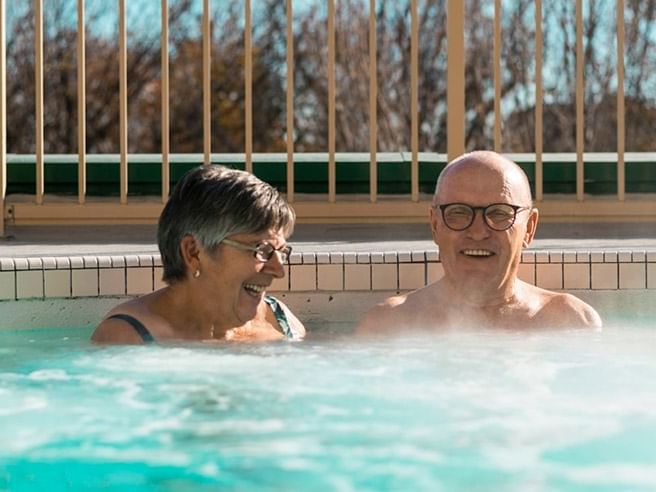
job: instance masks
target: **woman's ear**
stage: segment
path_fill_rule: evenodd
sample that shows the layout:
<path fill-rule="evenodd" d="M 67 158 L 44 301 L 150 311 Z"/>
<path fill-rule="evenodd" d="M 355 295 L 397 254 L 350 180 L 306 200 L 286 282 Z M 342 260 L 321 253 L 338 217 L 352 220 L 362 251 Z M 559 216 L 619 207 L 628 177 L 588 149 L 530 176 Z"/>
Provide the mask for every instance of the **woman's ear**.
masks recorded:
<path fill-rule="evenodd" d="M 529 213 L 529 218 L 527 222 L 525 235 L 523 241 L 523 247 L 528 247 L 532 241 L 534 237 L 537 227 L 539 217 L 539 213 L 537 208 L 532 208 Z"/>
<path fill-rule="evenodd" d="M 201 270 L 200 260 L 201 246 L 198 240 L 192 234 L 187 234 L 182 239 L 180 243 L 180 253 L 186 268 L 186 272 L 194 273 Z"/>

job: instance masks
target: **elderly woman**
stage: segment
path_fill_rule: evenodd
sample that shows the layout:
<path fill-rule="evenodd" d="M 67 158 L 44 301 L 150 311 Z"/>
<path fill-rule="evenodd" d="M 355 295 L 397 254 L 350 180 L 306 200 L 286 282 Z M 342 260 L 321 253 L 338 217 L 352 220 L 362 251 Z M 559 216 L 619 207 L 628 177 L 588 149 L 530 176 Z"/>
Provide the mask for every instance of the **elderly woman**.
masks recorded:
<path fill-rule="evenodd" d="M 274 279 L 285 277 L 284 266 L 292 248 L 285 242 L 293 230 L 295 213 L 276 189 L 249 173 L 215 165 L 193 168 L 177 184 L 160 217 L 158 227 L 158 243 L 164 271 L 163 280 L 169 285 L 150 294 L 123 303 L 111 310 L 92 335 L 92 340 L 101 343 L 136 343 L 179 340 L 233 340 L 264 341 L 282 339 L 301 339 L 305 333 L 303 325 L 282 302 L 264 293 Z"/>

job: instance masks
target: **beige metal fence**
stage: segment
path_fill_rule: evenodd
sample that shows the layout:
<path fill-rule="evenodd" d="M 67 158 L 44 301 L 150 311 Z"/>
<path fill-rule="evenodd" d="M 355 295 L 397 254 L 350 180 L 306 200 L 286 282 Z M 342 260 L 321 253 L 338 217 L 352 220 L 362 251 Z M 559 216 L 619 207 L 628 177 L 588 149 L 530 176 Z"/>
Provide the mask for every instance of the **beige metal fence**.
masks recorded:
<path fill-rule="evenodd" d="M 85 0 L 77 0 L 78 92 L 78 196 L 76 202 L 44 199 L 43 102 L 44 69 L 43 50 L 43 0 L 33 0 L 35 9 L 36 187 L 33 198 L 27 201 L 14 201 L 7 196 L 6 97 L 6 0 L 0 0 L 0 202 L 3 213 L 0 219 L 0 235 L 4 234 L 6 220 L 11 220 L 18 224 L 65 222 L 69 223 L 150 222 L 155 220 L 168 196 L 170 171 L 169 105 L 168 0 L 161 0 L 161 158 L 162 168 L 161 197 L 149 201 L 128 199 L 128 128 L 126 0 L 118 0 L 119 26 L 120 159 L 120 199 L 89 200 L 87 196 L 85 92 Z M 375 0 L 369 0 L 369 197 L 364 199 L 337 196 L 336 187 L 335 115 L 336 107 L 335 50 L 335 0 L 327 0 L 328 64 L 328 139 L 327 158 L 328 174 L 327 195 L 312 198 L 299 196 L 294 189 L 295 148 L 291 137 L 294 133 L 294 54 L 292 23 L 292 0 L 286 0 L 287 26 L 287 101 L 286 187 L 288 200 L 294 203 L 300 220 L 307 222 L 343 222 L 426 221 L 429 198 L 419 193 L 419 154 L 419 150 L 418 93 L 418 42 L 417 0 L 411 0 L 411 186 L 409 195 L 392 199 L 378 194 L 377 109 L 377 59 Z M 617 0 L 617 152 L 605 158 L 617 161 L 617 193 L 613 198 L 591 199 L 584 195 L 584 151 L 583 0 L 576 0 L 576 192 L 574 197 L 545 197 L 543 185 L 543 38 L 542 0 L 535 0 L 535 95 L 535 195 L 544 218 L 554 220 L 651 220 L 656 218 L 656 201 L 649 197 L 625 201 L 624 74 L 624 0 Z M 465 151 L 465 1 L 448 0 L 447 153 L 449 160 Z M 203 163 L 211 163 L 211 114 L 210 41 L 211 17 L 210 0 L 203 0 L 202 32 L 203 102 Z M 245 94 L 245 168 L 253 171 L 252 16 L 250 0 L 244 1 Z M 502 149 L 501 82 L 501 0 L 494 0 L 494 82 L 495 92 L 494 149 Z"/>

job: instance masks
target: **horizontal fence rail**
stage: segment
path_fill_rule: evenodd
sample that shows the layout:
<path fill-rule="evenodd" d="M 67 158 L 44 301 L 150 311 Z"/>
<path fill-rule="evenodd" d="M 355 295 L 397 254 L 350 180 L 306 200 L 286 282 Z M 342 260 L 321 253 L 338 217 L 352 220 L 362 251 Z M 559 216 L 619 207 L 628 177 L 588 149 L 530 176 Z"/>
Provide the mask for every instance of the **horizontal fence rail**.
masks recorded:
<path fill-rule="evenodd" d="M 419 147 L 419 73 L 420 31 L 417 0 L 410 0 L 409 74 L 410 152 L 379 152 L 379 81 L 376 0 L 368 1 L 368 116 L 368 152 L 353 154 L 336 152 L 338 86 L 336 0 L 326 2 L 326 61 L 327 147 L 324 154 L 303 154 L 295 151 L 294 29 L 292 0 L 285 0 L 286 85 L 285 153 L 255 153 L 253 96 L 254 62 L 252 1 L 245 0 L 243 16 L 244 154 L 213 153 L 212 112 L 212 29 L 211 0 L 203 0 L 199 31 L 203 45 L 198 62 L 202 67 L 203 143 L 197 154 L 179 155 L 170 153 L 171 113 L 169 59 L 169 0 L 161 0 L 161 100 L 161 152 L 155 155 L 128 154 L 128 37 L 130 32 L 125 0 L 116 2 L 118 21 L 118 87 L 120 143 L 119 155 L 87 154 L 87 122 L 86 105 L 85 0 L 77 0 L 77 157 L 44 154 L 44 10 L 49 3 L 34 0 L 35 155 L 21 156 L 6 153 L 7 105 L 6 80 L 7 0 L 0 0 L 0 199 L 3 213 L 0 219 L 0 235 L 4 235 L 7 220 L 17 224 L 58 223 L 155 222 L 183 165 L 221 163 L 243 168 L 271 180 L 285 192 L 302 222 L 364 222 L 425 221 L 435 178 L 447 161 L 465 152 L 465 58 L 465 3 L 460 0 L 447 0 L 447 154 L 424 153 Z M 583 0 L 575 0 L 576 109 L 575 150 L 572 154 L 550 154 L 543 151 L 544 106 L 543 57 L 544 20 L 541 0 L 535 0 L 534 154 L 508 154 L 526 169 L 544 220 L 656 220 L 656 201 L 649 183 L 638 184 L 644 166 L 656 165 L 655 154 L 625 153 L 624 56 L 624 0 L 616 0 L 617 48 L 617 152 L 602 154 L 584 152 L 584 35 Z M 494 0 L 492 65 L 494 94 L 493 149 L 502 151 L 502 0 Z M 159 167 L 154 174 L 158 191 L 145 193 L 132 173 L 146 165 Z M 66 174 L 73 165 L 77 181 L 74 202 L 68 189 L 58 197 L 56 172 Z M 98 182 L 93 174 L 102 166 L 118 166 L 118 184 Z M 554 184 L 554 166 L 573 183 L 573 188 Z M 325 178 L 308 178 L 310 166 Z M 24 176 L 28 168 L 33 175 L 33 185 Z M 98 196 L 98 187 L 105 187 L 108 196 Z"/>

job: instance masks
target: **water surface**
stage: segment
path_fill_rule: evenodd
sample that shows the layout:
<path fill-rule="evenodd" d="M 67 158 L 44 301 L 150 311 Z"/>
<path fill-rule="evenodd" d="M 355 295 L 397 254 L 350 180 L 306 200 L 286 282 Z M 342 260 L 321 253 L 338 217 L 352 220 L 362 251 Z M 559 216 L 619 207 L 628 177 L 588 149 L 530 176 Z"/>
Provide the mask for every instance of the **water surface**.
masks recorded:
<path fill-rule="evenodd" d="M 253 345 L 96 347 L 88 343 L 88 329 L 0 331 L 0 490 L 106 490 L 163 491 L 204 490 L 446 490 L 655 490 L 656 480 L 656 328 L 616 328 L 597 331 L 451 333 L 432 337 L 358 341 L 351 338 Z"/>

